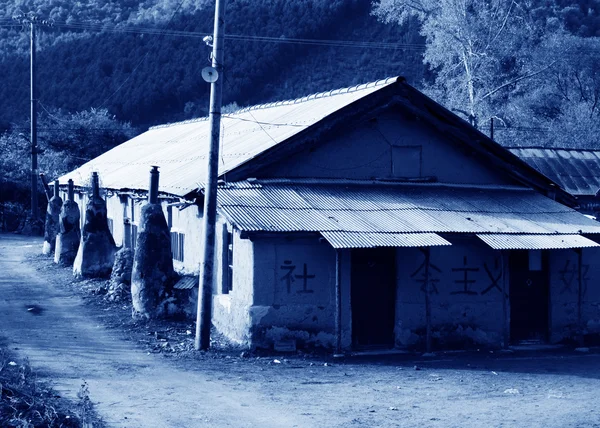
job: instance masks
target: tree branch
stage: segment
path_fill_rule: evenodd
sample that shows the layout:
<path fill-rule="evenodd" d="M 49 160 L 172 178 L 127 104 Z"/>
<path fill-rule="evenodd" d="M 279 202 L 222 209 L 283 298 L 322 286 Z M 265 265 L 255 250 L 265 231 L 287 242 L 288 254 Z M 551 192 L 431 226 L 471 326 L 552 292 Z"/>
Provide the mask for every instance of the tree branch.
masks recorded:
<path fill-rule="evenodd" d="M 503 31 L 507 23 L 511 13 L 512 9 L 515 4 L 514 0 L 513 0 L 510 5 L 506 15 L 500 28 L 492 40 L 487 44 L 485 49 L 484 50 L 486 52 L 490 45 L 494 43 L 501 34 Z"/>
<path fill-rule="evenodd" d="M 542 73 L 553 66 L 557 61 L 553 61 L 551 64 L 544 68 L 535 72 L 515 78 L 510 81 L 505 83 L 494 89 L 485 94 L 480 100 L 484 100 L 497 92 L 505 88 L 522 80 L 528 79 Z"/>

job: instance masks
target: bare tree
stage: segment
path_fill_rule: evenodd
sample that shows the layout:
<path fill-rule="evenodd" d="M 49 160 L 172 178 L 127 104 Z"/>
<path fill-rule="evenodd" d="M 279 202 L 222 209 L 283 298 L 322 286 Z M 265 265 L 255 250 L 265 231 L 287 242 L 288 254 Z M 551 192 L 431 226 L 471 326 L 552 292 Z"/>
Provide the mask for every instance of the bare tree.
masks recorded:
<path fill-rule="evenodd" d="M 497 110 L 508 92 L 531 78 L 549 70 L 554 61 L 543 64 L 532 61 L 531 53 L 538 41 L 538 32 L 524 7 L 516 0 L 378 0 L 373 3 L 373 14 L 385 22 L 401 24 L 413 16 L 421 21 L 421 34 L 426 38 L 427 46 L 424 56 L 424 62 L 437 73 L 435 83 L 429 87 L 430 93 L 456 112 L 461 113 L 475 127 L 483 120 L 502 113 Z"/>

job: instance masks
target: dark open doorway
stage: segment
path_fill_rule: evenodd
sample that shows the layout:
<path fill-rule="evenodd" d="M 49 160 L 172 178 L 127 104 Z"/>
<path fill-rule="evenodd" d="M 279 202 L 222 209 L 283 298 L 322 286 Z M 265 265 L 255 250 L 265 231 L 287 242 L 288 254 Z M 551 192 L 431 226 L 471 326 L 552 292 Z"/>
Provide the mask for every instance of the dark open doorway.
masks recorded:
<path fill-rule="evenodd" d="M 511 251 L 510 258 L 510 332 L 511 342 L 532 341 L 546 341 L 548 337 L 549 315 L 549 289 L 548 256 L 546 251 L 530 251 L 521 250 Z"/>
<path fill-rule="evenodd" d="M 380 346 L 393 346 L 394 342 L 395 309 L 396 287 L 396 264 L 394 248 L 378 248 L 374 249 L 356 249 L 352 251 L 351 290 L 352 314 L 352 327 L 353 347 L 358 348 L 364 348 Z"/>

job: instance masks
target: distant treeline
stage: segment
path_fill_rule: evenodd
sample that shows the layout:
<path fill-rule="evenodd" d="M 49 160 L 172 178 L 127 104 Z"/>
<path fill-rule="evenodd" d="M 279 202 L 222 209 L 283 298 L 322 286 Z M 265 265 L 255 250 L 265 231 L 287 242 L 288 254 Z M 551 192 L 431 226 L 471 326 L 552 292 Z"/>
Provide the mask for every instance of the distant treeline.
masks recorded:
<path fill-rule="evenodd" d="M 94 107 L 105 107 L 120 119 L 142 126 L 206 115 L 208 105 L 208 86 L 201 78 L 201 69 L 209 64 L 210 49 L 200 38 L 150 34 L 134 34 L 96 31 L 85 27 L 79 30 L 60 26 L 58 22 L 85 22 L 84 18 L 68 17 L 63 13 L 54 28 L 44 29 L 38 58 L 39 99 L 45 106 L 75 112 Z M 299 44 L 227 39 L 225 49 L 225 103 L 244 105 L 298 97 L 314 92 L 338 88 L 395 75 L 403 75 L 417 84 L 422 80 L 424 71 L 419 48 L 392 49 Z M 226 32 L 233 35 L 356 41 L 400 43 L 423 46 L 416 26 L 387 26 L 370 16 L 370 0 L 330 1 L 249 0 L 227 2 Z M 155 8 L 139 6 L 145 11 L 145 19 L 131 19 L 128 14 L 136 11 L 124 2 L 107 2 L 104 20 L 95 9 L 95 20 L 100 23 L 126 18 L 118 22 L 130 29 L 154 28 L 211 33 L 214 19 L 213 2 L 183 2 L 183 8 L 173 15 L 179 1 L 155 1 Z M 26 35 L 12 30 L 3 37 L 12 36 L 22 49 L 0 62 L 0 74 L 5 78 L 0 88 L 0 126 L 19 121 L 28 116 L 29 78 Z M 148 10 L 160 11 L 161 21 L 154 23 Z"/>

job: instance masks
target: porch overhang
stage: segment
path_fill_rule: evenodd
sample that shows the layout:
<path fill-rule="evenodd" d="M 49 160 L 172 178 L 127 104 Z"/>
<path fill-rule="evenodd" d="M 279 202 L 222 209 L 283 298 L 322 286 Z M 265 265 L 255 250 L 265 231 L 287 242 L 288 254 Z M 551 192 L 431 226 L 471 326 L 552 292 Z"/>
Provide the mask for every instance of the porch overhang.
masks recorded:
<path fill-rule="evenodd" d="M 255 179 L 241 182 L 226 183 L 218 189 L 218 205 L 220 213 L 235 227 L 245 233 L 286 233 L 303 232 L 318 233 L 335 248 L 415 247 L 450 246 L 453 235 L 477 236 L 492 248 L 503 249 L 536 249 L 596 247 L 600 245 L 581 235 L 600 234 L 600 223 L 531 189 L 517 186 L 471 185 L 455 185 L 436 183 L 365 181 L 337 179 Z"/>
<path fill-rule="evenodd" d="M 555 249 L 570 249 L 594 247 L 599 247 L 599 244 L 583 236 L 575 234 L 551 235 L 525 234 L 479 234 L 476 236 L 493 249 L 500 250 L 512 250 L 521 249 L 532 250 Z"/>
<path fill-rule="evenodd" d="M 416 247 L 447 246 L 452 245 L 449 241 L 434 233 L 367 233 L 355 232 L 335 231 L 333 232 L 321 232 L 321 234 L 335 249 L 358 248 L 395 247 Z"/>

